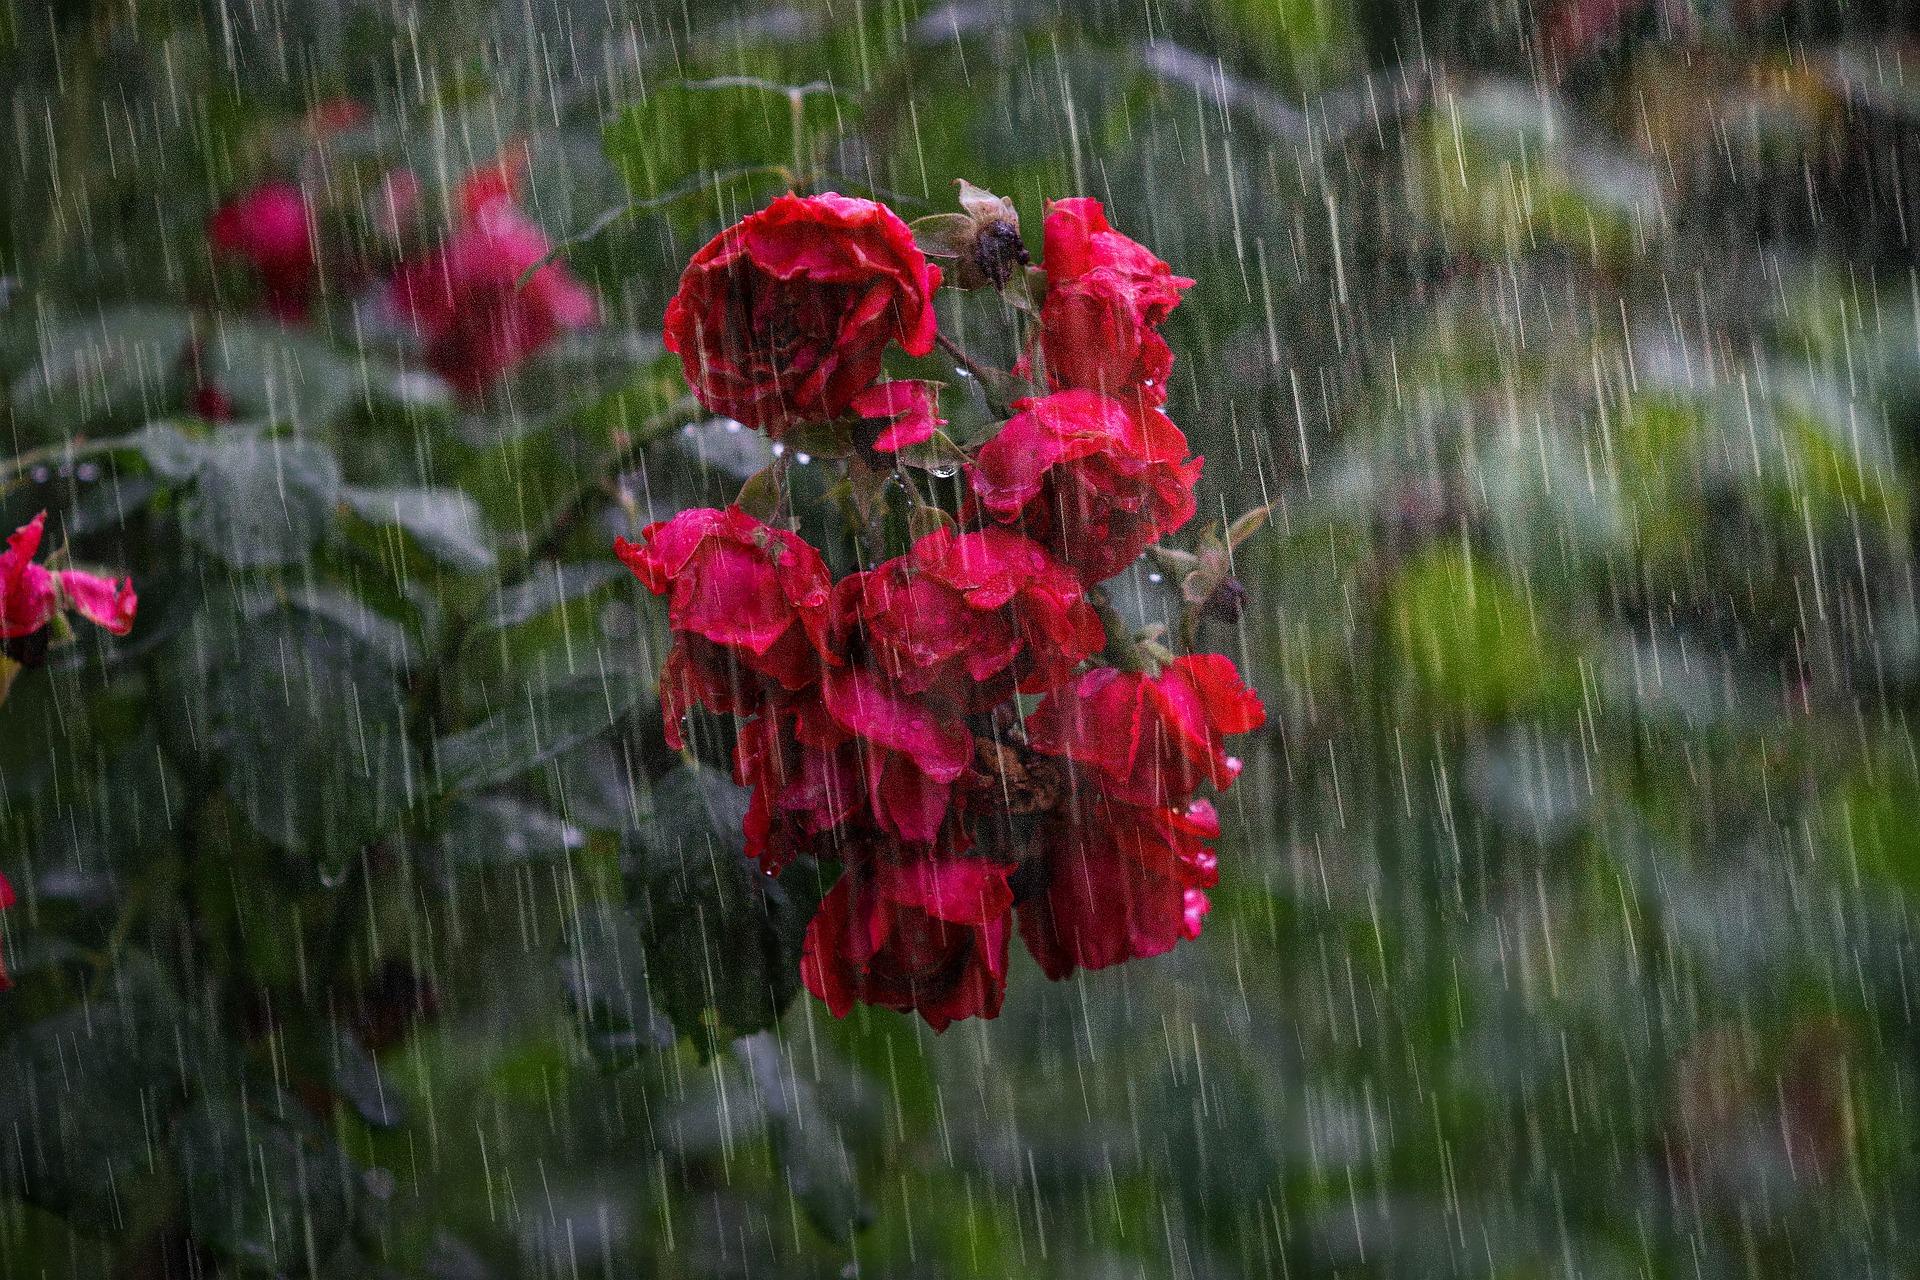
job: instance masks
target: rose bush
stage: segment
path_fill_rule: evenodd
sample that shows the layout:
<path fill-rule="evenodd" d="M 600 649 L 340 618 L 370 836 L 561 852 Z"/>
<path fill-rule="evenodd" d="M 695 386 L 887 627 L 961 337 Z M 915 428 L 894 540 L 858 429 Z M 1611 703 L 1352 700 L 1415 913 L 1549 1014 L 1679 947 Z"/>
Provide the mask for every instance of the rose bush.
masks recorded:
<path fill-rule="evenodd" d="M 1201 464 L 1162 409 L 1170 353 L 1156 330 L 1190 283 L 1108 224 L 1097 202 L 1070 199 L 1050 207 L 1039 339 L 1054 393 L 1016 400 L 1012 417 L 969 452 L 943 437 L 935 383 L 883 375 L 887 348 L 924 356 L 936 340 L 933 293 L 942 280 L 896 215 L 871 201 L 788 195 L 723 231 L 694 256 L 667 311 L 668 344 L 702 405 L 781 438 L 805 428 L 839 428 L 849 442 L 845 502 L 869 550 L 896 549 L 832 580 L 821 556 L 793 532 L 735 509 L 688 511 L 615 548 L 651 591 L 671 595 L 661 697 L 670 745 L 685 746 L 680 720 L 693 706 L 738 718 L 732 776 L 750 792 L 742 825 L 745 852 L 771 875 L 805 857 L 843 867 L 807 928 L 800 977 L 837 1017 L 859 1003 L 919 1013 L 934 1029 L 1001 1010 L 1013 922 L 1050 978 L 1161 954 L 1202 929 L 1219 822 L 1197 788 L 1229 786 L 1237 772 L 1223 739 L 1258 727 L 1265 712 L 1225 657 L 1172 654 L 1102 618 L 1098 586 L 1193 517 Z M 1006 288 L 1023 257 L 1010 204 L 963 183 L 975 215 L 940 215 L 935 247 L 974 265 L 956 278 L 963 287 Z M 933 445 L 967 469 L 964 497 L 942 510 L 908 477 L 912 446 Z M 918 530 L 875 537 L 888 454 Z M 763 474 L 776 514 L 789 507 L 784 458 Z M 990 272 L 979 263 L 983 226 L 997 236 Z M 1022 726 L 1018 696 L 1045 695 Z"/>

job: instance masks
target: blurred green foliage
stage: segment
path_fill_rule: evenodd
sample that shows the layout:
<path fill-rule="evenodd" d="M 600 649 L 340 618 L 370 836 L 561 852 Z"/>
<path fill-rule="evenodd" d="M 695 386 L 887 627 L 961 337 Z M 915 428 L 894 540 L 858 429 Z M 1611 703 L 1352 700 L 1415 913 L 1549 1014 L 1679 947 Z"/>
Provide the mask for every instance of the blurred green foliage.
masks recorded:
<path fill-rule="evenodd" d="M 79 636 L 0 708 L 0 864 L 23 900 L 0 919 L 15 985 L 0 1004 L 0 1275 L 1859 1276 L 1911 1265 L 1920 1174 L 1911 982 L 1920 863 L 1920 636 L 1912 546 L 1920 365 L 1912 225 L 1920 204 L 1920 115 L 1911 6 L 1550 4 L 1510 9 L 1424 0 L 1170 0 L 1144 5 L 892 0 L 511 5 L 59 1 L 0 9 L 0 74 L 12 110 L 0 146 L 0 383 L 9 452 L 0 528 L 45 508 L 74 561 L 131 569 L 144 599 L 132 637 Z M 1274 504 L 1272 525 L 1237 552 L 1247 613 L 1201 636 L 1238 659 L 1275 713 L 1223 807 L 1222 884 L 1204 936 L 1168 957 L 1049 986 L 1023 958 L 1003 1017 L 946 1033 L 866 1008 L 839 1024 L 794 988 L 793 941 L 822 885 L 811 867 L 761 885 L 740 861 L 723 723 L 700 720 L 691 762 L 665 749 L 651 692 L 662 619 L 608 556 L 611 537 L 687 505 L 725 501 L 766 462 L 759 438 L 698 421 L 657 341 L 660 312 L 690 251 L 797 177 L 886 199 L 909 218 L 948 208 L 957 176 L 1012 197 L 1035 244 L 1045 199 L 1084 192 L 1198 285 L 1172 321 L 1172 414 L 1207 459 L 1203 513 Z M 202 224 L 218 200 L 265 177 L 300 177 L 347 226 L 392 164 L 411 164 L 437 209 L 463 173 L 526 139 L 526 204 L 601 298 L 604 324 L 558 345 L 476 405 L 456 402 L 340 277 L 308 330 L 280 329 L 207 253 Z M 1177 611 L 1177 587 L 1140 567 L 1120 594 L 1145 619 Z M 236 423 L 196 420 L 187 351 L 235 402 Z M 322 137 L 304 113 L 344 96 L 367 118 Z M 948 313 L 962 333 L 991 319 L 972 298 Z"/>

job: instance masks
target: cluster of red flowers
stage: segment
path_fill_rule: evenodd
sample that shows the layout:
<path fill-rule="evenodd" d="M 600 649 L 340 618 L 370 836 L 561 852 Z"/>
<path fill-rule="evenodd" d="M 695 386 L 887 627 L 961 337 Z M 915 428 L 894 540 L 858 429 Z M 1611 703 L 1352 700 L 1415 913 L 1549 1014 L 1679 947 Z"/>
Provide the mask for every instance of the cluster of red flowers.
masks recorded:
<path fill-rule="evenodd" d="M 34 561 L 42 539 L 46 517 L 43 511 L 9 536 L 5 550 L 0 552 L 0 676 L 0 702 L 4 699 L 20 666 L 35 663 L 45 655 L 45 630 L 62 612 L 70 610 L 118 636 L 130 633 L 137 608 L 137 595 L 130 580 L 114 580 L 75 569 L 51 570 Z M 0 911 L 11 905 L 15 894 L 4 876 L 0 874 Z M 0 991 L 10 985 L 4 962 L 0 960 Z"/>
<path fill-rule="evenodd" d="M 661 676 L 666 735 L 677 749 L 690 707 L 740 717 L 733 771 L 751 791 L 746 849 L 771 874 L 802 853 L 845 865 L 807 930 L 803 982 L 842 1017 L 858 1002 L 919 1013 L 936 1029 L 1002 1008 L 1013 927 L 1051 978 L 1162 953 L 1199 932 L 1218 873 L 1211 847 L 1220 823 L 1200 787 L 1226 787 L 1239 770 L 1223 739 L 1259 726 L 1265 712 L 1228 659 L 1209 653 L 1106 666 L 1111 641 L 1096 605 L 1098 586 L 1193 516 L 1200 463 L 1162 409 L 1172 354 L 1157 330 L 1191 282 L 1108 224 L 1098 202 L 1073 198 L 1049 207 L 1037 341 L 1016 372 L 1033 381 L 1037 355 L 1048 394 L 1018 401 L 1012 418 L 970 458 L 959 522 L 941 521 L 901 555 L 834 581 L 820 554 L 797 535 L 735 508 L 687 510 L 615 549 L 649 591 L 668 596 L 673 643 Z M 719 235 L 692 258 L 666 316 L 666 341 L 704 405 L 777 437 L 808 424 L 879 419 L 873 450 L 885 453 L 929 439 L 940 424 L 929 383 L 879 380 L 888 345 L 925 356 L 937 341 L 933 298 L 943 279 L 907 226 L 884 204 L 836 195 L 784 196 Z M 1039 697 L 1023 719 L 1017 694 Z"/>
<path fill-rule="evenodd" d="M 558 262 L 545 262 L 553 249 L 542 230 L 522 212 L 516 197 L 520 157 L 510 155 L 467 176 L 454 195 L 452 229 L 440 244 L 400 263 L 374 287 L 373 296 L 383 314 L 411 330 L 422 345 L 425 363 L 462 395 L 472 398 L 563 332 L 592 324 L 597 312 L 593 296 Z M 244 263 L 256 278 L 265 308 L 286 324 L 306 320 L 320 281 L 321 264 L 312 205 L 298 185 L 280 180 L 255 187 L 218 209 L 208 222 L 208 240 L 216 255 Z M 371 222 L 388 239 L 401 242 L 421 212 L 420 184 L 410 171 L 396 170 L 385 177 L 372 204 Z M 192 406 L 210 418 L 228 417 L 230 409 L 216 387 L 203 381 Z"/>

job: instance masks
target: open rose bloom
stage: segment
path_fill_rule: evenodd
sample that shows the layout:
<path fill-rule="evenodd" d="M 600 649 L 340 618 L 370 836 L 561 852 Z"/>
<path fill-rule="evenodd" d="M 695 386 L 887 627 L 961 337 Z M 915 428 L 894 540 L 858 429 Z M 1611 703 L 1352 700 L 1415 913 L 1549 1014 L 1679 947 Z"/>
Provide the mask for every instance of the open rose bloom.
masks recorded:
<path fill-rule="evenodd" d="M 886 206 L 869 200 L 826 194 L 806 197 L 787 195 L 721 233 L 694 255 L 665 314 L 665 345 L 680 357 L 687 381 L 706 408 L 778 437 L 794 426 L 835 420 L 874 384 L 890 342 L 914 357 L 929 353 L 936 338 L 935 294 L 942 272 L 927 262 L 906 224 Z M 889 416 L 886 405 L 868 405 L 868 416 Z"/>
<path fill-rule="evenodd" d="M 1098 583 L 1123 571 L 1149 545 L 1184 526 L 1195 514 L 1194 486 L 1201 474 L 1201 459 L 1188 458 L 1186 438 L 1163 412 L 1138 400 L 1121 400 L 1089 390 L 1071 390 L 1016 402 L 1017 413 L 994 438 L 979 448 L 970 476 L 975 498 L 992 518 L 1015 525 L 1043 545 L 1088 583 Z"/>
<path fill-rule="evenodd" d="M 937 511 L 917 482 L 898 480 L 922 525 L 909 537 L 872 507 L 857 559 L 832 566 L 783 519 L 782 463 L 769 472 L 777 498 L 765 520 L 737 506 L 683 511 L 615 549 L 650 592 L 667 597 L 672 642 L 660 672 L 666 740 L 683 749 L 692 712 L 735 718 L 732 776 L 750 792 L 743 828 L 745 851 L 770 876 L 806 857 L 842 867 L 807 929 L 799 976 L 836 1017 L 861 1004 L 920 1015 L 935 1030 L 1003 1008 L 1015 931 L 1049 978 L 1160 955 L 1200 934 L 1217 878 L 1218 814 L 1201 790 L 1229 787 L 1241 769 L 1226 740 L 1260 727 L 1265 711 L 1224 656 L 1174 653 L 1121 631 L 1098 586 L 1194 518 L 1201 464 L 1164 408 L 1171 352 L 1158 330 L 1191 282 L 1110 226 L 1097 202 L 1067 199 L 1051 206 L 1046 225 L 1047 290 L 1033 337 L 1048 381 L 964 455 L 965 477 Z M 775 436 L 834 426 L 853 447 L 846 489 L 880 479 L 941 432 L 938 384 L 886 363 L 928 355 L 937 341 L 934 295 L 943 281 L 906 224 L 881 203 L 832 195 L 787 195 L 722 231 L 694 255 L 666 312 L 667 344 L 704 407 Z M 1006 287 L 1024 256 L 1010 204 L 990 197 L 1007 272 L 959 272 L 974 287 Z M 966 260 L 967 244 L 933 238 L 931 248 Z"/>

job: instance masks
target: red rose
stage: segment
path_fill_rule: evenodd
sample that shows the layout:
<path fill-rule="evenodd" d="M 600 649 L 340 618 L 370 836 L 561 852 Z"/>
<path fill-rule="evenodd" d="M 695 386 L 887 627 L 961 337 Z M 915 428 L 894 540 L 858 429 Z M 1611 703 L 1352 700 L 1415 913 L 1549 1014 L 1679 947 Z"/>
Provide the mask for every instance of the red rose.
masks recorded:
<path fill-rule="evenodd" d="M 0 911 L 13 905 L 15 898 L 14 892 L 4 875 L 0 875 Z M 11 982 L 4 965 L 4 959 L 0 956 L 0 991 L 10 988 Z"/>
<path fill-rule="evenodd" d="M 1005 995 L 1011 895 L 1006 882 L 1007 868 L 947 847 L 901 862 L 880 855 L 852 862 L 822 902 L 806 933 L 801 964 L 802 982 L 840 1018 L 859 1002 L 903 1012 L 917 1011 L 937 1033 L 963 1017 L 997 1017 Z"/>
<path fill-rule="evenodd" d="M 1105 633 L 1078 580 L 1035 543 L 1016 533 L 998 528 L 958 535 L 943 527 L 920 538 L 909 554 L 840 581 L 834 598 L 834 647 L 844 652 L 855 635 L 865 642 L 865 660 L 906 694 L 933 694 L 956 706 L 983 710 L 1010 695 L 1016 683 L 1022 692 L 1039 692 L 1063 682 L 1078 663 L 1104 647 Z"/>
<path fill-rule="evenodd" d="M 316 271 L 317 256 L 305 198 L 296 185 L 277 181 L 253 189 L 216 210 L 207 224 L 207 235 L 216 254 L 241 259 L 251 266 L 261 282 L 267 308 L 284 321 L 297 321 L 306 317 Z"/>
<path fill-rule="evenodd" d="M 693 256 L 665 313 L 665 344 L 681 357 L 686 378 L 705 407 L 777 436 L 796 424 L 836 419 L 878 377 L 886 345 L 896 340 L 909 355 L 923 356 L 933 347 L 936 319 L 932 301 L 942 273 L 927 262 L 905 223 L 883 204 L 829 193 L 806 198 L 788 194 L 719 234 Z"/>
<path fill-rule="evenodd" d="M 1194 281 L 1173 275 L 1168 265 L 1135 241 L 1111 229 L 1099 201 L 1075 197 L 1050 204 L 1045 222 L 1044 243 L 1048 287 L 1041 311 L 1041 344 L 1053 388 L 1086 388 L 1117 396 L 1137 393 L 1153 404 L 1164 403 L 1173 356 L 1157 330 Z"/>
<path fill-rule="evenodd" d="M 797 736 L 804 747 L 818 751 L 838 751 L 851 739 L 858 739 L 855 755 L 866 790 L 871 820 L 886 834 L 907 842 L 932 842 L 939 834 L 949 807 L 951 785 L 965 770 L 973 755 L 972 738 L 958 718 L 902 695 L 865 669 L 846 667 L 829 672 L 822 682 L 820 702 L 797 717 Z"/>
<path fill-rule="evenodd" d="M 1241 680 L 1232 660 L 1213 653 L 1174 658 L 1157 677 L 1099 667 L 1046 697 L 1027 721 L 1028 738 L 1037 751 L 1065 757 L 1081 768 L 1109 798 L 1133 805 L 1159 807 L 1183 803 L 1203 781 L 1224 789 L 1239 774 L 1239 762 L 1225 754 L 1223 737 L 1253 730 L 1264 723 L 1265 713 L 1259 698 Z"/>
<path fill-rule="evenodd" d="M 1218 883 L 1217 861 L 1206 841 L 1219 839 L 1220 826 L 1212 804 L 1196 799 L 1182 808 L 1144 808 L 1096 799 L 1081 809 L 1063 811 L 1045 825 L 1035 839 L 1046 866 L 1046 891 L 1020 903 L 1019 928 L 1029 950 L 1049 978 L 1064 979 L 1077 968 L 1099 969 L 1131 959 L 1151 957 L 1172 949 L 1182 939 L 1197 938 L 1210 905 L 1204 890 Z"/>
<path fill-rule="evenodd" d="M 483 179 L 469 179 L 463 198 L 463 221 L 449 239 L 426 259 L 401 266 L 388 287 L 391 303 L 425 340 L 427 364 L 463 394 L 472 397 L 567 330 L 585 327 L 597 317 L 593 296 L 557 261 L 540 266 L 522 286 L 520 279 L 552 250 L 544 232 L 515 205 L 507 185 L 488 172 Z"/>
<path fill-rule="evenodd" d="M 662 709 L 669 743 L 681 747 L 680 718 L 696 702 L 718 712 L 748 713 L 758 708 L 761 693 L 772 688 L 797 690 L 814 682 L 829 659 L 824 643 L 831 583 L 820 555 L 798 535 L 763 524 L 736 507 L 690 509 L 644 528 L 640 544 L 617 538 L 614 551 L 651 593 L 669 596 L 669 623 L 675 641 L 662 672 Z"/>
<path fill-rule="evenodd" d="M 1079 389 L 1016 402 L 1017 414 L 979 450 L 971 473 L 974 495 L 1002 523 L 1017 523 L 1088 583 L 1101 581 L 1123 571 L 1148 545 L 1191 520 L 1197 507 L 1192 490 L 1201 473 L 1201 459 L 1188 459 L 1186 438 L 1160 410 Z"/>
<path fill-rule="evenodd" d="M 0 553 L 0 638 L 11 639 L 27 636 L 46 626 L 61 609 L 70 609 L 116 635 L 126 635 L 132 628 L 138 600 L 130 580 L 118 581 L 75 570 L 52 571 L 32 562 L 42 538 L 46 515 L 42 512 L 9 536 L 6 552 Z"/>
<path fill-rule="evenodd" d="M 740 725 L 734 753 L 734 780 L 751 791 L 743 826 L 747 855 L 757 860 L 768 874 L 777 874 L 797 853 L 808 852 L 831 857 L 845 841 L 838 833 L 849 833 L 870 802 L 857 739 L 845 734 L 834 746 L 804 745 L 797 739 L 795 704 L 781 700 L 767 704 L 762 713 Z"/>

